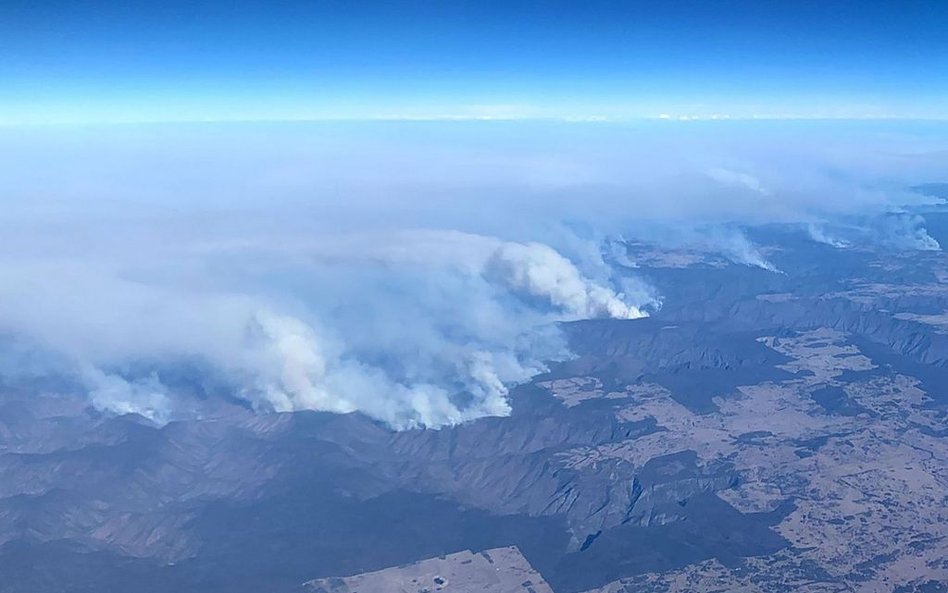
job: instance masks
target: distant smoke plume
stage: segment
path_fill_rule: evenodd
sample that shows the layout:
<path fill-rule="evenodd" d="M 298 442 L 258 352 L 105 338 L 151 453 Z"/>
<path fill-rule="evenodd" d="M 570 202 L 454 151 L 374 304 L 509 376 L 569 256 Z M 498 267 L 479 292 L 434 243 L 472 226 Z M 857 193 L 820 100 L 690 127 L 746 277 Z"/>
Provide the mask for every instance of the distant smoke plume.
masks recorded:
<path fill-rule="evenodd" d="M 736 263 L 753 267 L 776 273 L 781 273 L 771 262 L 767 260 L 757 247 L 750 241 L 742 230 L 735 228 L 715 227 L 702 231 L 707 251 L 717 252 Z"/>
<path fill-rule="evenodd" d="M 514 291 L 544 300 L 570 319 L 583 319 L 603 317 L 622 319 L 634 319 L 646 316 L 638 307 L 625 302 L 612 290 L 583 278 L 573 265 L 550 247 L 534 243 L 529 244 L 507 243 L 498 249 L 487 264 L 487 273 L 499 279 Z"/>
<path fill-rule="evenodd" d="M 164 424 L 172 417 L 172 404 L 166 388 L 154 373 L 143 380 L 129 381 L 116 374 L 108 374 L 94 367 L 90 367 L 81 370 L 81 381 L 87 385 L 91 404 L 97 409 L 122 414 L 136 413 L 158 424 Z"/>
<path fill-rule="evenodd" d="M 826 223 L 811 222 L 807 224 L 806 229 L 811 239 L 819 243 L 842 249 L 850 246 L 849 242 L 841 238 L 834 236 L 829 229 Z"/>
<path fill-rule="evenodd" d="M 622 236 L 619 236 L 605 240 L 605 256 L 611 264 L 624 268 L 632 269 L 639 268 L 638 264 L 629 257 L 628 248 L 625 240 Z"/>
<path fill-rule="evenodd" d="M 927 231 L 924 218 L 916 214 L 901 212 L 893 212 L 883 216 L 870 227 L 870 231 L 873 235 L 874 242 L 902 249 L 929 251 L 939 251 L 941 247 L 937 240 L 930 236 Z"/>
<path fill-rule="evenodd" d="M 807 229 L 810 237 L 815 241 L 839 248 L 845 248 L 858 245 L 865 246 L 880 245 L 902 250 L 936 251 L 942 249 L 938 241 L 929 234 L 925 226 L 926 222 L 921 215 L 905 212 L 889 212 L 873 217 L 848 217 L 835 224 L 825 223 L 809 223 Z"/>
<path fill-rule="evenodd" d="M 733 263 L 762 269 L 770 272 L 783 273 L 766 258 L 761 249 L 749 239 L 742 228 L 732 225 L 702 225 L 690 226 L 682 225 L 671 227 L 664 225 L 657 225 L 644 237 L 661 249 L 679 249 L 723 257 Z"/>

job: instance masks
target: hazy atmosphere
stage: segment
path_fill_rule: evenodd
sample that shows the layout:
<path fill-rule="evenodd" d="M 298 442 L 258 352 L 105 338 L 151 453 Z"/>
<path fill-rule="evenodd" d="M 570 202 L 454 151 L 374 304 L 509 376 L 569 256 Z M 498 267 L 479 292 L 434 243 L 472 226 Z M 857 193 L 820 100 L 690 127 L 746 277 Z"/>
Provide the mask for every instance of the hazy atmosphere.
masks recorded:
<path fill-rule="evenodd" d="M 941 2 L 531 2 L 72 2 L 11 0 L 0 6 L 0 518 L 0 593 L 75 591 L 389 593 L 861 592 L 926 593 L 948 591 L 948 476 L 948 258 L 948 6 Z"/>
<path fill-rule="evenodd" d="M 941 200 L 911 189 L 948 168 L 948 124 L 939 122 L 594 122 L 498 122 L 201 123 L 13 128 L 4 132 L 2 174 L 7 186 L 2 320 L 33 373 L 58 373 L 89 393 L 91 404 L 107 412 L 137 412 L 157 421 L 201 413 L 196 398 L 169 388 L 161 377 L 179 364 L 198 364 L 207 375 L 199 393 L 218 390 L 264 410 L 362 411 L 395 427 L 438 426 L 508 412 L 507 386 L 525 381 L 571 355 L 555 323 L 596 318 L 634 319 L 661 308 L 663 290 L 637 273 L 625 237 L 711 252 L 739 264 L 782 273 L 743 228 L 772 222 L 796 225 L 816 241 L 839 247 L 855 242 L 900 249 L 940 249 L 919 217 L 905 208 Z"/>

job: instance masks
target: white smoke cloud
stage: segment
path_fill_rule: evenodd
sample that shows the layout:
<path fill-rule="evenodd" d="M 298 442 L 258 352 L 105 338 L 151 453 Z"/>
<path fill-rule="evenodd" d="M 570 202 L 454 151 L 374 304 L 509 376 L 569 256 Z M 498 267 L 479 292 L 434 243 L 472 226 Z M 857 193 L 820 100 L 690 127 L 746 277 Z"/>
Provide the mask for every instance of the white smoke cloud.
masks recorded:
<path fill-rule="evenodd" d="M 310 326 L 295 318 L 267 311 L 256 313 L 245 367 L 253 370 L 250 386 L 242 392 L 245 398 L 283 412 L 306 409 L 339 412 L 361 411 L 399 428 L 451 424 L 486 415 L 504 415 L 511 411 L 506 399 L 508 387 L 546 370 L 545 362 L 569 356 L 554 322 L 599 317 L 630 319 L 645 316 L 639 307 L 607 287 L 585 278 L 576 267 L 548 245 L 524 244 L 455 232 L 415 232 L 375 237 L 371 244 L 360 249 L 359 238 L 345 237 L 310 245 L 306 252 L 315 259 L 335 267 L 368 266 L 366 275 L 360 275 L 354 292 L 342 291 L 348 306 L 360 310 L 374 308 L 376 317 L 355 321 L 343 313 L 345 322 L 334 328 L 328 343 Z M 434 295 L 391 292 L 390 301 L 380 306 L 378 293 L 367 297 L 364 291 L 379 287 L 378 269 L 384 270 L 381 281 L 390 282 L 391 266 L 408 267 L 407 276 L 419 272 L 436 278 Z M 394 305 L 400 312 L 378 311 Z M 402 326 L 393 330 L 392 319 Z M 327 279 L 340 277 L 333 271 Z"/>
<path fill-rule="evenodd" d="M 461 405 L 448 387 L 429 383 L 404 383 L 397 381 L 381 369 L 346 358 L 346 354 L 328 355 L 323 351 L 319 338 L 311 327 L 297 319 L 262 310 L 252 322 L 253 333 L 257 334 L 246 360 L 250 375 L 241 395 L 259 406 L 283 412 L 314 410 L 342 413 L 361 411 L 396 428 L 407 428 L 420 426 L 440 427 L 484 416 L 504 416 L 511 411 L 506 399 L 508 384 L 504 380 L 525 380 L 543 368 L 525 369 L 517 365 L 517 373 L 508 373 L 492 353 L 476 351 L 457 361 L 456 377 L 469 386 L 472 400 Z"/>
<path fill-rule="evenodd" d="M 511 411 L 506 399 L 508 387 L 546 370 L 546 362 L 569 356 L 555 322 L 602 317 L 632 319 L 644 316 L 639 304 L 586 277 L 569 261 L 549 246 L 536 243 L 505 242 L 495 238 L 452 232 L 416 231 L 374 237 L 370 245 L 361 245 L 362 237 L 337 238 L 309 245 L 306 251 L 313 259 L 336 266 L 368 265 L 353 285 L 354 290 L 341 289 L 349 310 L 375 309 L 368 320 L 358 311 L 352 318 L 342 309 L 343 320 L 334 334 L 343 335 L 334 354 L 325 354 L 318 333 L 297 320 L 269 313 L 256 316 L 256 324 L 264 339 L 265 356 L 253 355 L 254 361 L 269 361 L 257 374 L 256 394 L 244 394 L 250 400 L 262 400 L 278 410 L 316 409 L 343 412 L 359 410 L 398 427 L 447 425 L 486 415 L 504 415 Z M 390 266 L 404 267 L 397 280 L 400 289 L 408 282 L 412 291 L 391 290 Z M 390 295 L 382 305 L 377 294 L 367 297 L 365 291 L 377 289 Z M 426 276 L 430 283 L 422 289 L 419 276 Z M 326 277 L 339 278 L 339 272 L 330 272 Z"/>
<path fill-rule="evenodd" d="M 316 410 L 340 413 L 360 411 L 396 427 L 436 427 L 509 411 L 507 388 L 546 370 L 546 363 L 570 356 L 556 322 L 597 317 L 634 318 L 643 316 L 642 305 L 583 275 L 571 262 L 549 246 L 449 231 L 403 231 L 391 234 L 326 236 L 319 240 L 271 241 L 265 237 L 239 242 L 174 244 L 170 252 L 151 247 L 146 263 L 136 258 L 20 258 L 0 263 L 6 282 L 0 285 L 0 325 L 72 363 L 72 373 L 87 390 L 91 404 L 106 412 L 139 414 L 160 423 L 191 411 L 192 405 L 170 387 L 164 375 L 183 361 L 195 360 L 257 409 L 281 411 Z M 192 269 L 203 270 L 198 287 L 190 276 Z"/>
<path fill-rule="evenodd" d="M 170 420 L 172 413 L 172 404 L 166 388 L 154 373 L 143 380 L 129 381 L 116 374 L 108 374 L 94 367 L 88 367 L 81 370 L 81 380 L 87 385 L 90 402 L 97 409 L 121 415 L 126 414 L 138 414 L 158 424 L 163 424 Z"/>
<path fill-rule="evenodd" d="M 0 331 L 32 341 L 58 373 L 67 368 L 97 407 L 117 413 L 136 412 L 160 422 L 195 409 L 175 372 L 185 360 L 215 376 L 207 381 L 261 409 L 362 411 L 395 426 L 438 426 L 508 412 L 507 389 L 570 355 L 556 322 L 593 317 L 632 319 L 660 306 L 657 289 L 638 282 L 622 236 L 723 255 L 734 262 L 777 272 L 768 252 L 739 230 L 755 223 L 823 221 L 824 240 L 938 249 L 920 221 L 907 214 L 867 223 L 915 197 L 903 187 L 937 179 L 948 167 L 945 135 L 911 130 L 793 127 L 793 123 L 671 127 L 505 123 L 467 124 L 378 124 L 49 128 L 0 133 L 4 252 L 0 262 Z M 39 373 L 39 359 L 31 359 L 31 373 Z"/>
<path fill-rule="evenodd" d="M 849 247 L 851 244 L 847 241 L 831 234 L 826 223 L 822 222 L 809 222 L 806 227 L 809 236 L 813 240 L 819 243 L 831 246 L 840 249 Z"/>
<path fill-rule="evenodd" d="M 639 308 L 623 301 L 621 296 L 610 289 L 583 278 L 573 265 L 554 250 L 544 245 L 534 243 L 528 244 L 508 243 L 499 248 L 488 263 L 488 271 L 516 291 L 544 299 L 571 319 L 583 319 L 603 317 L 622 319 L 635 319 L 646 316 Z"/>
<path fill-rule="evenodd" d="M 758 268 L 775 273 L 782 273 L 777 267 L 765 258 L 757 246 L 752 243 L 740 229 L 715 227 L 704 232 L 704 236 L 709 243 L 708 251 L 717 251 L 735 263 Z"/>
<path fill-rule="evenodd" d="M 245 357 L 245 362 L 251 370 L 251 387 L 245 388 L 244 397 L 253 400 L 261 398 L 277 411 L 292 411 L 301 409 L 320 410 L 345 413 L 354 411 L 358 408 L 343 395 L 330 393 L 327 384 L 328 363 L 325 354 L 313 329 L 298 319 L 261 309 L 248 323 L 249 347 Z"/>

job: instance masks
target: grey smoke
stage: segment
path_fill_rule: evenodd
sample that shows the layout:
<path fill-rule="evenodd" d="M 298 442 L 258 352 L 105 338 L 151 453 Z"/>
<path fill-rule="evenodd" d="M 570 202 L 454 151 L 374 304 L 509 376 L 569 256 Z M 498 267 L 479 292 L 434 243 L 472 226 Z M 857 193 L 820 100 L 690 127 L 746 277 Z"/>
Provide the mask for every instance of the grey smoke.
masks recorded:
<path fill-rule="evenodd" d="M 927 232 L 925 217 L 914 213 L 902 211 L 898 212 L 887 212 L 876 217 L 844 218 L 835 223 L 823 222 L 812 222 L 807 225 L 808 234 L 814 241 L 842 249 L 862 245 L 881 245 L 901 250 L 936 251 L 941 249 L 939 242 Z"/>
<path fill-rule="evenodd" d="M 702 242 L 705 250 L 719 253 L 735 263 L 749 266 L 776 273 L 780 273 L 776 266 L 769 261 L 761 252 L 760 248 L 747 238 L 746 234 L 740 228 L 722 227 L 714 227 L 701 230 Z"/>
<path fill-rule="evenodd" d="M 870 227 L 870 232 L 874 233 L 874 237 L 879 243 L 902 249 L 908 249 L 924 251 L 939 251 L 941 247 L 937 240 L 930 236 L 925 226 L 925 221 L 922 216 L 906 212 L 893 212 L 882 217 L 875 224 Z"/>
<path fill-rule="evenodd" d="M 846 240 L 836 236 L 832 232 L 827 223 L 823 222 L 811 222 L 806 225 L 807 232 L 811 239 L 819 243 L 842 249 L 852 245 Z"/>
<path fill-rule="evenodd" d="M 87 386 L 90 402 L 96 409 L 121 414 L 138 414 L 158 424 L 163 424 L 170 420 L 172 413 L 172 404 L 167 389 L 160 381 L 156 373 L 139 380 L 128 380 L 116 374 L 110 374 L 94 367 L 87 367 L 80 370 L 81 381 Z"/>

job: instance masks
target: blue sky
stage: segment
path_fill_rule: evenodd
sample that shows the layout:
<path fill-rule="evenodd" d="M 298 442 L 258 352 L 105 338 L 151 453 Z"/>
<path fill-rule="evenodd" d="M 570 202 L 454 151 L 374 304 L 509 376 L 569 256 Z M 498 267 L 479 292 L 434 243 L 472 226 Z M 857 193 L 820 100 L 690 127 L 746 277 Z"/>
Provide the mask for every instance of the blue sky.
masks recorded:
<path fill-rule="evenodd" d="M 942 0 L 790 2 L 583 1 L 433 2 L 264 1 L 194 2 L 7 0 L 0 7 L 0 123 L 43 122 L 376 118 L 500 118 L 545 117 L 575 119 L 659 117 L 875 117 L 948 118 L 948 5 Z"/>

